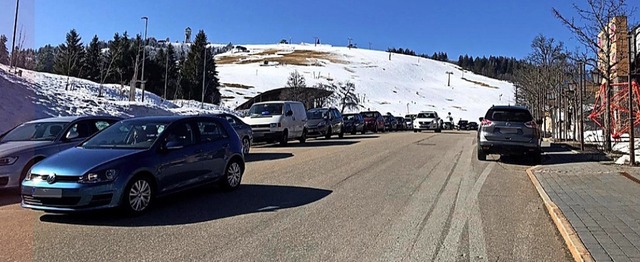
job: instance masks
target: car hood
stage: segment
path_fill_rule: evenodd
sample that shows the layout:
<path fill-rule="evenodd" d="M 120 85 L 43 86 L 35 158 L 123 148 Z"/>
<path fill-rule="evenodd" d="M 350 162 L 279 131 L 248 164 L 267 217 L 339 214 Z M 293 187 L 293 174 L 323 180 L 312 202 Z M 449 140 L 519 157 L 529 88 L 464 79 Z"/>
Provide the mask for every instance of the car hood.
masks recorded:
<path fill-rule="evenodd" d="M 250 117 L 246 117 L 242 119 L 244 122 L 250 125 L 259 125 L 268 124 L 276 122 L 276 119 L 278 119 L 273 117 L 275 116 L 262 116 L 253 118 Z"/>
<path fill-rule="evenodd" d="M 0 143 L 0 156 L 5 156 L 21 151 L 49 145 L 55 143 L 51 141 L 10 141 L 6 142 Z"/>
<path fill-rule="evenodd" d="M 32 172 L 38 174 L 46 174 L 55 173 L 56 175 L 67 176 L 80 176 L 103 164 L 125 157 L 133 157 L 134 154 L 144 151 L 140 149 L 87 149 L 79 147 L 74 147 L 44 159 L 33 167 Z"/>

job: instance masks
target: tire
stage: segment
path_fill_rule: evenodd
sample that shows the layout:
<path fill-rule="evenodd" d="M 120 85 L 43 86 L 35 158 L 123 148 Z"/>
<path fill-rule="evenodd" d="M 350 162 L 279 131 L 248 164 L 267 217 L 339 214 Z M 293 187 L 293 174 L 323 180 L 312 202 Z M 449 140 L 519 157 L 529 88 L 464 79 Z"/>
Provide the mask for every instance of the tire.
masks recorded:
<path fill-rule="evenodd" d="M 350 134 L 352 135 L 356 135 L 357 133 L 357 128 L 353 127 L 353 128 Z"/>
<path fill-rule="evenodd" d="M 147 177 L 138 175 L 133 178 L 127 185 L 123 193 L 122 199 L 120 204 L 122 209 L 128 214 L 133 215 L 140 215 L 146 212 L 151 206 L 154 200 L 155 194 L 155 190 L 152 185 L 151 179 Z"/>
<path fill-rule="evenodd" d="M 226 191 L 231 191 L 235 190 L 240 186 L 242 177 L 244 171 L 242 165 L 237 160 L 233 160 L 226 166 L 225 173 L 224 177 L 220 180 L 220 184 L 222 188 Z"/>
<path fill-rule="evenodd" d="M 478 148 L 477 151 L 477 156 L 478 160 L 482 161 L 486 161 L 487 154 L 482 150 Z"/>
<path fill-rule="evenodd" d="M 363 126 L 361 133 L 362 135 L 366 134 L 366 130 Z"/>
<path fill-rule="evenodd" d="M 283 146 L 287 145 L 289 137 L 288 136 L 288 130 L 284 130 L 284 131 L 281 138 L 279 142 L 280 145 Z"/>
<path fill-rule="evenodd" d="M 417 133 L 418 131 L 419 130 L 414 130 L 414 133 Z"/>
<path fill-rule="evenodd" d="M 537 152 L 529 158 L 529 159 L 533 165 L 537 165 L 541 164 L 542 160 L 542 156 L 540 151 Z"/>
<path fill-rule="evenodd" d="M 327 130 L 327 132 L 325 136 L 326 139 L 330 139 L 332 135 L 332 130 L 330 126 Z"/>
<path fill-rule="evenodd" d="M 251 144 L 251 143 L 248 137 L 244 137 L 242 141 L 243 149 L 243 153 L 244 155 L 248 155 L 250 150 Z"/>
<path fill-rule="evenodd" d="M 433 131 L 436 133 L 441 133 L 441 129 L 437 129 Z"/>
<path fill-rule="evenodd" d="M 374 128 L 373 132 L 376 133 L 378 133 L 378 128 L 377 124 Z"/>
<path fill-rule="evenodd" d="M 341 128 L 339 135 L 339 138 L 344 138 L 344 130 Z"/>
<path fill-rule="evenodd" d="M 306 143 L 307 135 L 307 130 L 305 129 L 304 128 L 302 136 L 299 138 L 299 142 L 303 144 Z"/>

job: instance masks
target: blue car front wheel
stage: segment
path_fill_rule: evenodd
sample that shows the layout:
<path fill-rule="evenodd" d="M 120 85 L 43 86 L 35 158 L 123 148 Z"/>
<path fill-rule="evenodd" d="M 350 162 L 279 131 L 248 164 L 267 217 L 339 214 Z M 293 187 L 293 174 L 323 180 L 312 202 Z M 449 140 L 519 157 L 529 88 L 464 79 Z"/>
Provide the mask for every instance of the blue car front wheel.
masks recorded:
<path fill-rule="evenodd" d="M 132 179 L 129 183 L 125 189 L 122 203 L 122 207 L 129 213 L 134 214 L 141 214 L 148 210 L 153 200 L 154 194 L 153 187 L 149 178 L 142 176 L 137 176 Z"/>

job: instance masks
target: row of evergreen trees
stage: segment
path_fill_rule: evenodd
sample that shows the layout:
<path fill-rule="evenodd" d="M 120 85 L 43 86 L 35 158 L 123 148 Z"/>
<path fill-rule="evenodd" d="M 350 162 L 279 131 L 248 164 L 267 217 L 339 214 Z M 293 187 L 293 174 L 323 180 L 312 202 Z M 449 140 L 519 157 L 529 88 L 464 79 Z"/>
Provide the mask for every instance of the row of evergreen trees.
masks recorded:
<path fill-rule="evenodd" d="M 489 77 L 506 80 L 513 80 L 513 74 L 515 69 L 519 67 L 524 63 L 513 58 L 498 56 L 497 57 L 491 56 L 487 58 L 483 56 L 482 58 L 478 57 L 473 58 L 465 54 L 464 56 L 460 55 L 457 62 L 457 65 L 466 70 L 472 71 L 472 72 Z M 439 61 L 452 62 L 450 61 L 446 52 L 434 52 L 434 54 L 430 56 L 423 54 L 417 55 L 416 52 L 408 48 L 388 48 L 387 52 L 423 57 Z"/>
<path fill-rule="evenodd" d="M 177 50 L 170 42 L 163 45 L 145 45 L 141 36 L 130 37 L 125 31 L 123 34 L 115 33 L 113 38 L 107 41 L 101 40 L 95 35 L 88 45 L 84 45 L 80 36 L 75 30 L 71 30 L 66 36 L 66 42 L 58 46 L 47 45 L 36 50 L 28 49 L 16 52 L 16 66 L 23 68 L 44 72 L 48 72 L 87 79 L 100 83 L 119 83 L 124 86 L 134 84 L 140 79 L 143 55 L 142 50 L 146 47 L 146 55 L 144 76 L 145 82 L 145 90 L 163 97 L 165 82 L 165 71 L 167 82 L 167 99 L 189 99 L 200 100 L 202 96 L 202 87 L 204 63 L 206 59 L 205 93 L 205 102 L 220 104 L 219 80 L 217 74 L 214 55 L 217 50 L 207 47 L 207 36 L 201 29 L 187 51 Z M 7 39 L 3 34 L 0 38 L 0 63 L 9 64 L 9 53 L 6 47 Z"/>

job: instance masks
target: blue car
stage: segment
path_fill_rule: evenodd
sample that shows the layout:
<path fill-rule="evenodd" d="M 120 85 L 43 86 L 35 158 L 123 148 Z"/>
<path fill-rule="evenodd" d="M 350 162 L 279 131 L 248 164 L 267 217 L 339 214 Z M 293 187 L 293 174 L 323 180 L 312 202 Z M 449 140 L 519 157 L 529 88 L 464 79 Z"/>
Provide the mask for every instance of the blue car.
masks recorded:
<path fill-rule="evenodd" d="M 47 158 L 32 167 L 22 184 L 22 207 L 53 212 L 83 211 L 119 207 L 132 214 L 144 213 L 157 197 L 214 182 L 218 183 L 228 191 L 239 187 L 245 166 L 242 143 L 229 123 L 224 119 L 216 117 L 194 116 L 165 116 L 132 118 L 120 121 L 103 130 L 76 147 L 66 150 Z"/>

